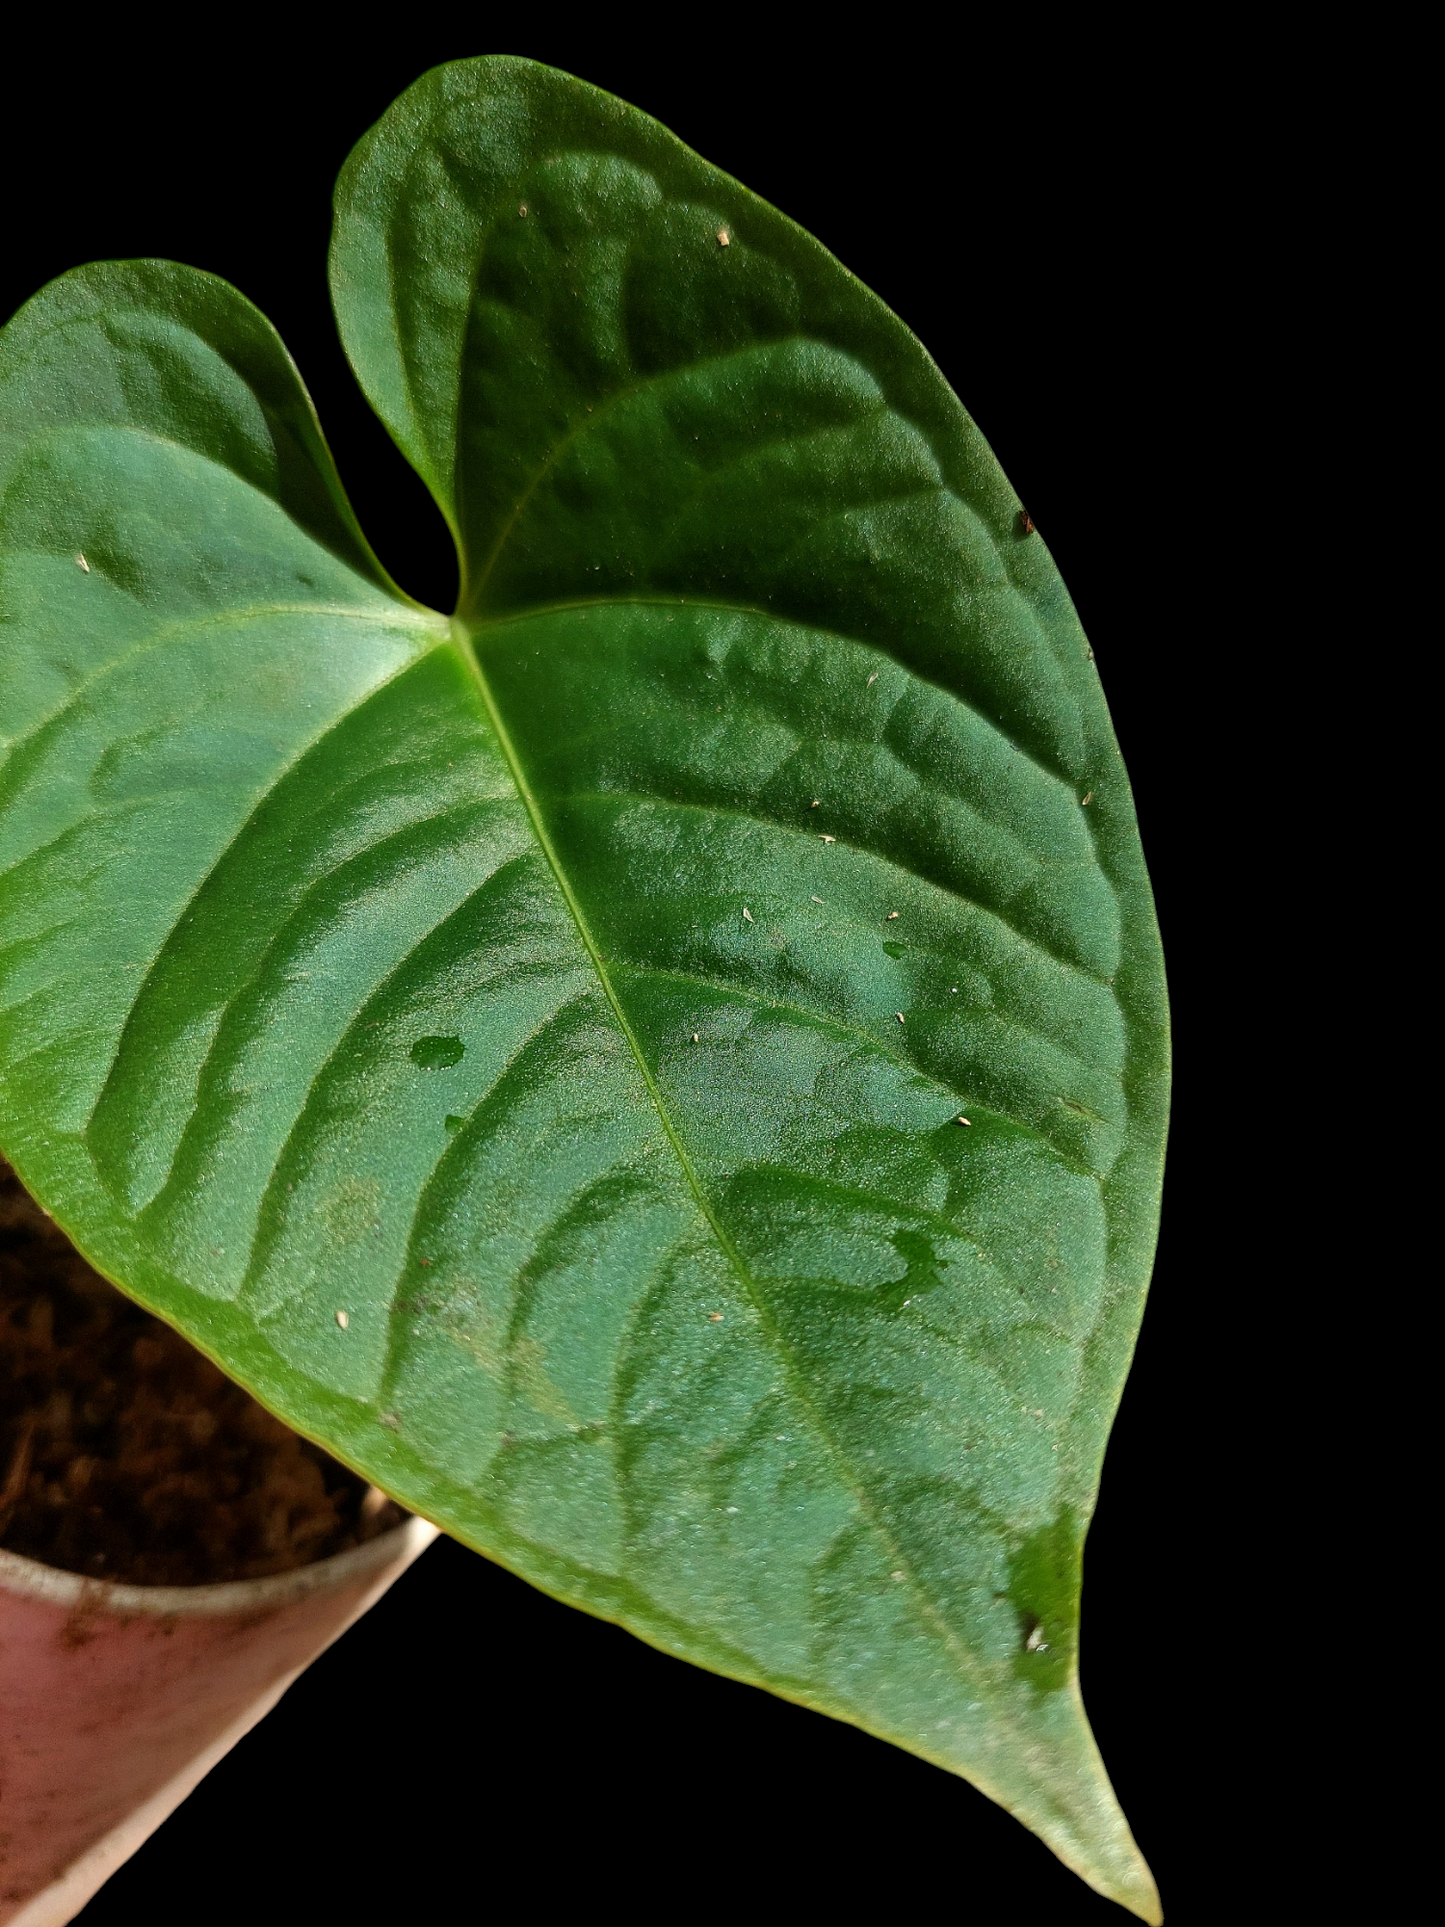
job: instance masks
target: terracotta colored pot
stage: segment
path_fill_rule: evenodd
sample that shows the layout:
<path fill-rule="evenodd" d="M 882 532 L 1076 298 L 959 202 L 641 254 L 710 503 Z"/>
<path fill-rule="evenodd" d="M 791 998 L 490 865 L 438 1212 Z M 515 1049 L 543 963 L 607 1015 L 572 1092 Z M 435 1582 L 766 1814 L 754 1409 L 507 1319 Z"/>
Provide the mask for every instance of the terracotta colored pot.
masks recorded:
<path fill-rule="evenodd" d="M 0 1922 L 12 1927 L 64 1927 L 239 1739 L 271 1709 L 299 1673 L 377 1600 L 438 1534 L 428 1522 L 414 1518 L 365 1545 L 292 1572 L 261 1580 L 197 1587 L 138 1587 L 91 1581 L 0 1550 Z"/>

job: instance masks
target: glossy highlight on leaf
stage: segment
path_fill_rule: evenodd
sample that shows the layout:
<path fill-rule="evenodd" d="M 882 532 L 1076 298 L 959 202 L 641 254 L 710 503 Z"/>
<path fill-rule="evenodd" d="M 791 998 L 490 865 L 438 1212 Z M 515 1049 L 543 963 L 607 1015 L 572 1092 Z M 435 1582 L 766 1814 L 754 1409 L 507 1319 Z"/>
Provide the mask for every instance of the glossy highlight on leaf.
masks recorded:
<path fill-rule="evenodd" d="M 450 618 L 418 607 L 388 580 L 355 522 L 298 375 L 269 324 L 224 282 L 164 261 L 92 264 L 43 289 L 0 334 L 0 1144 L 89 1258 L 292 1423 L 449 1531 L 546 1590 L 684 1657 L 859 1725 L 968 1778 L 1018 1815 L 1091 1883 L 1149 1921 L 1159 1903 L 1098 1759 L 1078 1689 L 1079 1561 L 1152 1261 L 1167 1106 L 1167 1020 L 1158 939 L 1129 790 L 1088 646 L 1048 552 L 968 416 L 907 328 L 810 237 L 635 109 L 524 59 L 486 58 L 426 74 L 358 145 L 338 183 L 330 278 L 343 343 L 371 403 L 431 490 L 457 539 L 462 592 Z"/>

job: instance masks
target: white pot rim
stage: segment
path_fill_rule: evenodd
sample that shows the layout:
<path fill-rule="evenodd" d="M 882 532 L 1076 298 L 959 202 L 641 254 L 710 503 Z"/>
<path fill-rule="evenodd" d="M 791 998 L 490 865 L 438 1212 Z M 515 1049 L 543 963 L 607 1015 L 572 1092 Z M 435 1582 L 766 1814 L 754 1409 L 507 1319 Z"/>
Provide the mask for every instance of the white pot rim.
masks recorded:
<path fill-rule="evenodd" d="M 123 1617 L 232 1616 L 279 1608 L 319 1592 L 329 1591 L 372 1573 L 402 1557 L 414 1557 L 437 1536 L 437 1528 L 416 1514 L 362 1545 L 313 1563 L 264 1578 L 195 1586 L 149 1586 L 108 1582 L 52 1567 L 0 1548 L 0 1595 L 19 1596 L 71 1612 L 100 1613 Z"/>
<path fill-rule="evenodd" d="M 414 1514 L 366 1544 L 304 1568 L 259 1580 L 190 1588 L 107 1585 L 0 1550 L 0 1624 L 7 1597 L 23 1596 L 56 1607 L 101 1612 L 123 1619 L 133 1614 L 238 1616 L 251 1627 L 244 1637 L 264 1643 L 275 1636 L 270 1611 L 297 1600 L 349 1589 L 328 1608 L 324 1604 L 301 1662 L 270 1681 L 226 1729 L 207 1742 L 176 1774 L 83 1851 L 43 1889 L 23 1900 L 8 1927 L 66 1927 L 112 1874 L 139 1848 L 227 1752 L 267 1713 L 311 1663 L 378 1601 L 407 1567 L 439 1536 L 437 1527 Z"/>

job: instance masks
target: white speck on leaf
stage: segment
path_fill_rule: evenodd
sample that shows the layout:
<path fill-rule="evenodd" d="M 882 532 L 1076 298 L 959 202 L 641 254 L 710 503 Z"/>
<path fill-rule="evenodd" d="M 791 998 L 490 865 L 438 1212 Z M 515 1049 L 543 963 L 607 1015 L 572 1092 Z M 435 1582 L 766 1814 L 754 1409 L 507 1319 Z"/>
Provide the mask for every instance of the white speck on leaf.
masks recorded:
<path fill-rule="evenodd" d="M 334 1313 L 336 1325 L 341 1329 L 345 1330 L 349 1328 L 349 1315 L 345 1310 L 339 1309 Z"/>
<path fill-rule="evenodd" d="M 823 901 L 819 896 L 812 895 L 810 900 L 817 904 L 821 905 Z"/>
<path fill-rule="evenodd" d="M 1094 793 L 1091 788 L 1084 796 L 1081 800 L 1081 807 L 1087 807 L 1092 800 Z"/>
<path fill-rule="evenodd" d="M 742 916 L 744 920 L 750 923 L 755 922 L 749 909 L 745 906 L 742 911 Z"/>
<path fill-rule="evenodd" d="M 830 835 L 824 834 L 819 838 L 826 844 L 830 844 L 835 842 L 836 838 Z"/>
<path fill-rule="evenodd" d="M 1026 1643 L 1026 1649 L 1030 1652 L 1041 1652 L 1049 1650 L 1048 1643 L 1044 1640 L 1041 1627 L 1035 1626 L 1028 1636 Z"/>
<path fill-rule="evenodd" d="M 814 798 L 810 804 L 810 808 L 815 808 L 820 807 L 820 799 Z"/>
<path fill-rule="evenodd" d="M 871 687 L 878 679 L 878 672 L 875 672 L 869 676 L 866 687 Z"/>
<path fill-rule="evenodd" d="M 692 1035 L 692 1042 L 695 1044 L 700 1041 L 700 1034 L 695 1031 Z"/>
<path fill-rule="evenodd" d="M 905 1024 L 905 1019 L 903 1013 L 897 1011 L 895 1015 L 900 1024 Z"/>
<path fill-rule="evenodd" d="M 971 1121 L 965 1116 L 959 1115 L 956 1120 L 959 1125 L 966 1126 L 971 1126 Z"/>
<path fill-rule="evenodd" d="M 900 914 L 895 910 L 886 916 L 885 921 L 897 920 Z"/>
<path fill-rule="evenodd" d="M 900 1570 L 896 1570 L 892 1572 L 891 1576 L 894 1581 L 903 1581 L 906 1576 L 905 1572 Z"/>
<path fill-rule="evenodd" d="M 90 573 L 90 565 L 82 552 L 77 554 L 75 558 L 78 566 L 86 573 Z"/>
<path fill-rule="evenodd" d="M 731 237 L 726 227 L 718 230 L 716 238 L 719 246 L 725 248 L 729 246 Z"/>
<path fill-rule="evenodd" d="M 723 1318 L 723 1314 L 719 1312 L 713 1312 L 708 1314 L 709 1322 L 722 1322 Z"/>

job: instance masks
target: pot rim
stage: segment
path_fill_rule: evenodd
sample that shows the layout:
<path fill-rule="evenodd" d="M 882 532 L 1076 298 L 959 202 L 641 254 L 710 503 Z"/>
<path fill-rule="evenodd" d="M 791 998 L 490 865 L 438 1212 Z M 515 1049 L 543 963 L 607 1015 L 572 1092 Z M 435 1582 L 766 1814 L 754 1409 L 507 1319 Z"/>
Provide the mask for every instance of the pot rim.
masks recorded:
<path fill-rule="evenodd" d="M 234 1616 L 278 1608 L 316 1593 L 330 1591 L 385 1566 L 406 1553 L 419 1552 L 439 1534 L 435 1525 L 412 1513 L 399 1524 L 366 1543 L 312 1564 L 263 1578 L 192 1586 L 148 1586 L 106 1581 L 52 1567 L 0 1547 L 0 1594 L 27 1598 L 71 1612 L 125 1616 Z"/>

